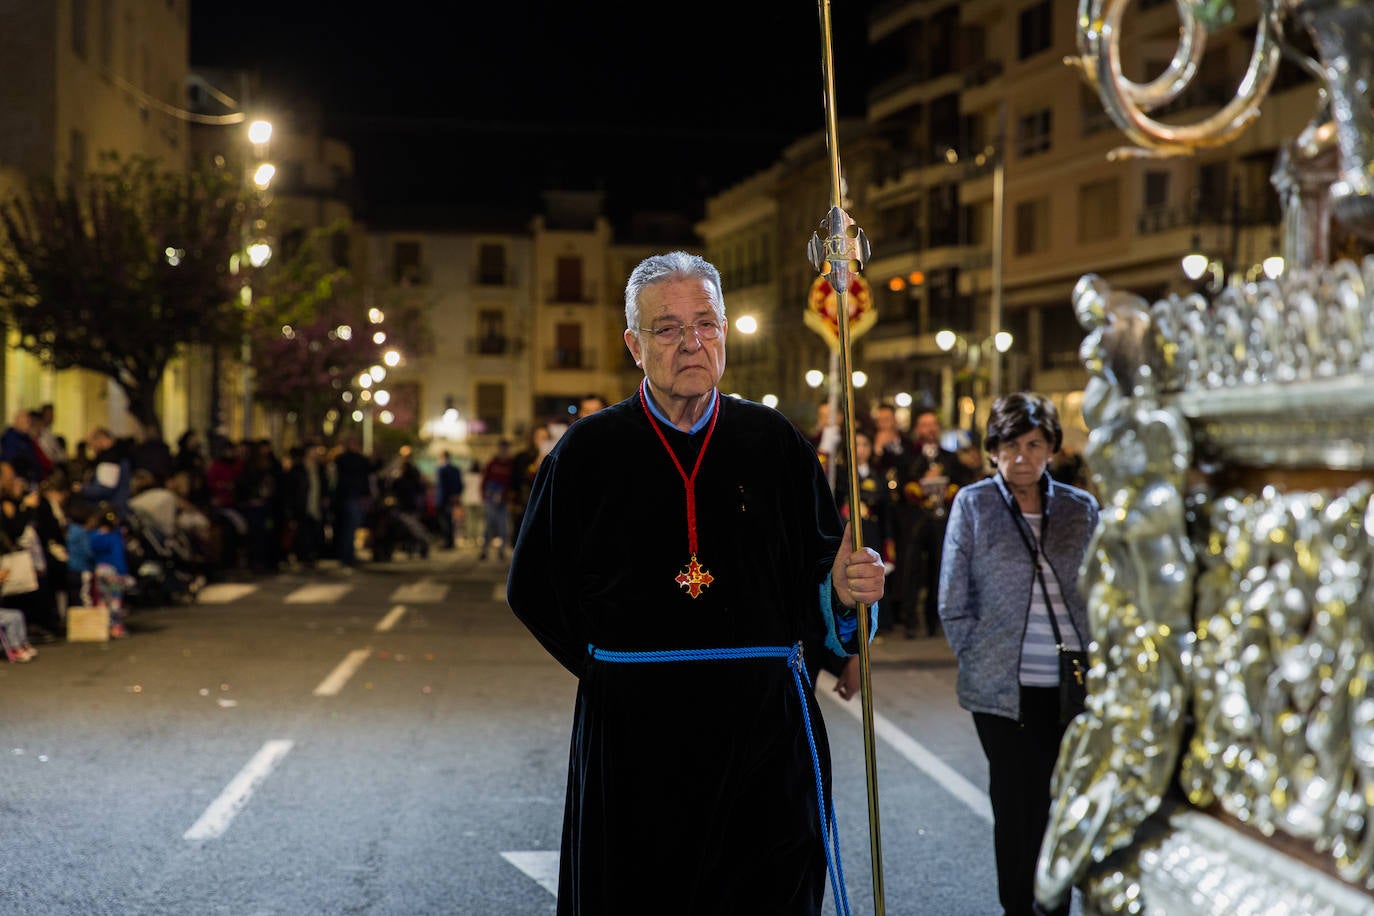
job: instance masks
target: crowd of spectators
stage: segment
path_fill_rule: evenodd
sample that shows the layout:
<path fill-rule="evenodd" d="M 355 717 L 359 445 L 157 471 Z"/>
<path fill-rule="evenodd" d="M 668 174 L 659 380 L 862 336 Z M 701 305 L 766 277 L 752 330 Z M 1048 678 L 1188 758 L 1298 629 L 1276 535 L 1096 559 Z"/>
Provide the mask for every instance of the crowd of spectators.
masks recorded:
<path fill-rule="evenodd" d="M 69 609 L 86 606 L 108 610 L 110 638 L 128 636 L 128 610 L 191 599 L 208 582 L 291 569 L 312 569 L 325 560 L 351 570 L 365 560 L 389 560 L 396 551 L 425 557 L 434 543 L 443 548 L 479 543 L 483 532 L 464 520 L 470 510 L 464 478 L 477 488 L 479 465 L 461 469 L 447 451 L 436 466 L 423 471 L 409 446 L 388 459 L 363 454 L 356 439 L 344 435 L 337 443 L 310 442 L 292 446 L 282 455 L 270 440 L 233 441 L 220 436 L 208 441 L 192 429 L 169 445 L 155 426 L 123 438 L 100 426 L 72 445 L 52 433 L 52 406 L 19 411 L 0 435 L 0 555 L 0 644 L 11 661 L 31 661 L 44 643 L 64 638 Z M 506 549 L 510 531 L 491 532 Z M 18 555 L 17 573 L 9 564 Z"/>

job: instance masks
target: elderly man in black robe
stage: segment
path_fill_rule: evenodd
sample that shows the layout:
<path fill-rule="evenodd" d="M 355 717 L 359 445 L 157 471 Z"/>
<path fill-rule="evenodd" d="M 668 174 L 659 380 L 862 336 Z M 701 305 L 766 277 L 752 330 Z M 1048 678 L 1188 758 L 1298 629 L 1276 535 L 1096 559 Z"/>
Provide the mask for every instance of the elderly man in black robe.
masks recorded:
<path fill-rule="evenodd" d="M 828 870 L 835 881 L 827 738 L 799 649 L 802 642 L 843 657 L 857 650 L 856 602 L 874 603 L 881 597 L 885 569 L 875 551 L 853 552 L 814 449 L 788 419 L 767 407 L 723 395 L 716 388 L 725 366 L 726 321 L 719 273 L 697 256 L 676 252 L 648 258 L 632 271 L 626 290 L 626 345 L 646 376 L 634 396 L 574 423 L 541 465 L 517 542 L 508 581 L 509 605 L 546 649 L 578 679 L 563 833 L 558 913 L 586 916 L 655 913 L 819 914 Z"/>

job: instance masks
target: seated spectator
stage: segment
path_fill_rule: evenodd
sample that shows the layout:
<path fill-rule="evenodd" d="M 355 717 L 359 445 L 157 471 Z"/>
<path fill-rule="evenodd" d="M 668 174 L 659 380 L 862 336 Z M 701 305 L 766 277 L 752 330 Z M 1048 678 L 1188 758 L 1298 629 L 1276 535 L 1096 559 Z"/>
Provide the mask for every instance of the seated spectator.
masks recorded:
<path fill-rule="evenodd" d="M 129 507 L 131 511 L 137 512 L 153 524 L 165 535 L 170 535 L 176 530 L 179 501 L 175 493 L 160 484 L 152 472 L 143 468 L 134 471 L 131 477 Z"/>
<path fill-rule="evenodd" d="M 110 638 L 126 638 L 124 595 L 130 578 L 124 546 L 124 537 L 117 514 L 108 506 L 96 512 L 89 524 L 90 528 L 89 543 L 94 566 L 95 599 L 106 606 L 110 615 Z"/>
<path fill-rule="evenodd" d="M 24 616 L 22 612 L 8 608 L 0 607 L 0 644 L 10 662 L 25 663 L 32 661 L 37 655 L 37 651 L 29 642 Z M 8 570 L 0 569 L 0 584 L 8 578 Z"/>
<path fill-rule="evenodd" d="M 98 426 L 88 437 L 89 451 L 94 454 L 93 465 L 89 479 L 81 484 L 78 491 L 85 498 L 93 502 L 108 502 L 118 514 L 127 510 L 131 472 L 125 444 L 116 441 L 108 429 Z"/>

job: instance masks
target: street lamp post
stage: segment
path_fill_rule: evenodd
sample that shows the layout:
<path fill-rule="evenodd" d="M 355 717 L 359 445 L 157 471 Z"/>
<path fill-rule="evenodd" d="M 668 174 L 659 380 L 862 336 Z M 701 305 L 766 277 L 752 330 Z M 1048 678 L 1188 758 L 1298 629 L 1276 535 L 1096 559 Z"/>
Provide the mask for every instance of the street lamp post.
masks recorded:
<path fill-rule="evenodd" d="M 259 119 L 251 122 L 248 128 L 248 138 L 253 148 L 253 160 L 244 168 L 250 193 L 265 195 L 275 173 L 275 168 L 266 159 L 268 146 L 273 130 L 271 122 Z M 246 441 L 253 436 L 253 420 L 254 380 L 252 365 L 251 331 L 246 327 L 241 339 L 242 437 Z M 243 237 L 243 255 L 252 269 L 261 268 L 270 260 L 272 253 L 269 243 L 258 235 L 258 221 L 244 224 Z M 251 308 L 253 292 L 250 279 L 245 279 L 242 291 L 242 304 L 245 310 Z"/>
<path fill-rule="evenodd" d="M 964 369 L 974 374 L 976 379 L 979 370 L 986 361 L 988 366 L 989 394 L 992 400 L 1000 396 L 1000 365 L 1002 355 L 1009 351 L 1014 343 L 1014 337 L 1009 331 L 997 330 L 975 343 L 949 329 L 942 329 L 934 336 L 937 347 L 947 353 L 952 353 L 957 361 L 962 361 Z M 953 422 L 954 385 L 950 368 L 946 367 L 942 372 L 942 399 L 949 407 L 947 417 Z"/>

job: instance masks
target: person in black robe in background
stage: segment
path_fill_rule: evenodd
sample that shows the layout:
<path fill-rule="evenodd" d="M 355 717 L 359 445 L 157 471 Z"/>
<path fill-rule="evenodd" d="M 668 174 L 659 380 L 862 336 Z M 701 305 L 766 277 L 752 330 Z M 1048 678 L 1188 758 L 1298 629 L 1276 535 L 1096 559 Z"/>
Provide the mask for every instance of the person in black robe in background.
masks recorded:
<path fill-rule="evenodd" d="M 632 272 L 626 291 L 626 344 L 646 375 L 636 395 L 574 423 L 540 466 L 512 560 L 507 594 L 511 608 L 552 655 L 579 679 L 564 818 L 558 912 L 582 916 L 649 913 L 819 914 L 828 867 L 815 770 L 823 772 L 826 820 L 830 820 L 828 744 L 813 692 L 796 687 L 797 658 L 622 662 L 603 654 L 822 645 L 839 656 L 857 649 L 856 601 L 877 602 L 883 587 L 883 563 L 871 549 L 854 554 L 813 448 L 786 418 L 769 408 L 719 394 L 716 385 L 725 366 L 725 317 L 719 274 L 699 257 L 676 252 L 647 259 Z M 807 713 L 820 764 L 814 765 L 808 740 Z"/>

